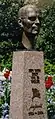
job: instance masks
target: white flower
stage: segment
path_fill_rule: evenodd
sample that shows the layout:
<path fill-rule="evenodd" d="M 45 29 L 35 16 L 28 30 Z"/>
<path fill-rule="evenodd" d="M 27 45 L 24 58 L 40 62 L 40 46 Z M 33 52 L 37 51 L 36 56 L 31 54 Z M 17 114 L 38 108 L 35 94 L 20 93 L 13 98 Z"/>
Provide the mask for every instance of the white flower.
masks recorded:
<path fill-rule="evenodd" d="M 12 3 L 12 6 L 15 6 L 15 3 Z"/>
<path fill-rule="evenodd" d="M 55 105 L 55 102 L 52 103 Z"/>
<path fill-rule="evenodd" d="M 51 92 L 52 96 L 54 93 L 55 92 Z"/>
<path fill-rule="evenodd" d="M 48 92 L 50 92 L 50 89 L 48 89 Z"/>
<path fill-rule="evenodd" d="M 53 85 L 49 88 L 52 89 L 53 89 Z"/>

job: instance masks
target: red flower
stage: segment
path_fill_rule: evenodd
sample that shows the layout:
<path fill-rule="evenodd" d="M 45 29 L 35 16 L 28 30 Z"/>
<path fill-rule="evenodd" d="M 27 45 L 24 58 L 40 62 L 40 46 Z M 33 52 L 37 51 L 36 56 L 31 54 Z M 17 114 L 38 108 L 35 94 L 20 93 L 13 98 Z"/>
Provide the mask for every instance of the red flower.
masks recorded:
<path fill-rule="evenodd" d="M 47 80 L 45 82 L 45 87 L 48 89 L 53 85 L 52 76 L 49 76 Z"/>
<path fill-rule="evenodd" d="M 9 77 L 10 71 L 7 71 L 4 73 L 4 77 L 7 78 Z"/>

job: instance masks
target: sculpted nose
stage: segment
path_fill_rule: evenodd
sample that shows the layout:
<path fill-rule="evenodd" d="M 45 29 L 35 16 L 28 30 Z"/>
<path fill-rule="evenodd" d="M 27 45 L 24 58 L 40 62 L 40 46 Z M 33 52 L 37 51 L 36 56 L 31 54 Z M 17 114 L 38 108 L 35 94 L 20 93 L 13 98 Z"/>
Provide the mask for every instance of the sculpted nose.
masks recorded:
<path fill-rule="evenodd" d="M 36 25 L 37 24 L 40 24 L 40 22 L 38 18 L 35 20 Z"/>
<path fill-rule="evenodd" d="M 34 28 L 36 25 L 40 25 L 40 22 L 38 18 L 37 18 L 34 23 L 33 26 Z"/>

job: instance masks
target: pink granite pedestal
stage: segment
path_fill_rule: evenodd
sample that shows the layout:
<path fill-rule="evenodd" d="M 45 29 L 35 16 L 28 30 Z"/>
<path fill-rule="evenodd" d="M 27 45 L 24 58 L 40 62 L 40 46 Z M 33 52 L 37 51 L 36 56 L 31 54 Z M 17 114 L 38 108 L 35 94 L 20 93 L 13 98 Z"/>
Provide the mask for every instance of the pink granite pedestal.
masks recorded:
<path fill-rule="evenodd" d="M 10 106 L 10 118 L 8 119 L 47 119 L 46 103 L 45 100 L 45 85 L 44 80 L 45 82 L 44 77 L 44 69 L 43 56 L 43 52 L 31 51 L 17 51 L 19 52 L 14 52 L 13 59 L 12 77 L 11 95 Z"/>

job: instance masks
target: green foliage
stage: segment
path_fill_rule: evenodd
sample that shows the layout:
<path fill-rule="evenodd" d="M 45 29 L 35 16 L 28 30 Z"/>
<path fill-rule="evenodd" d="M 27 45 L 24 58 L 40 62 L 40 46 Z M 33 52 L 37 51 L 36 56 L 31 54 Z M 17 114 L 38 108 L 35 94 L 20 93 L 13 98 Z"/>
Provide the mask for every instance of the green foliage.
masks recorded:
<path fill-rule="evenodd" d="M 55 64 L 53 63 L 54 64 L 50 63 L 51 62 L 46 59 L 45 60 L 45 73 L 49 75 L 54 75 L 55 73 Z"/>
<path fill-rule="evenodd" d="M 12 52 L 10 53 L 8 53 L 2 57 L 1 65 L 1 69 L 2 71 L 4 67 L 10 69 L 8 70 L 12 70 Z"/>
<path fill-rule="evenodd" d="M 44 55 L 47 60 L 48 58 L 51 63 L 55 62 L 55 3 L 52 3 L 54 4 L 50 7 L 48 7 L 42 11 L 42 24 L 40 34 L 37 42 L 38 44 L 37 48 L 40 50 L 43 50 L 44 51 Z"/>
<path fill-rule="evenodd" d="M 19 28 L 17 20 L 18 22 L 18 12 L 21 6 L 22 7 L 24 3 L 24 0 L 0 0 L 0 65 L 2 69 L 5 67 L 7 68 L 7 66 L 10 70 L 12 67 L 12 57 L 13 51 L 15 51 L 19 49 L 20 42 L 19 39 Z M 44 51 L 44 55 L 45 59 L 49 59 L 47 61 L 51 62 L 50 63 L 50 64 L 45 62 L 46 66 L 45 64 L 45 69 L 46 73 L 49 73 L 50 69 L 49 68 L 50 66 L 48 65 L 52 64 L 54 65 L 52 69 L 51 69 L 53 73 L 55 70 L 53 72 L 54 66 L 55 68 L 54 62 L 55 64 L 55 3 L 50 7 L 48 7 L 42 11 L 42 23 L 40 32 L 39 36 L 37 40 L 36 46 L 37 50 L 42 50 Z"/>
<path fill-rule="evenodd" d="M 18 12 L 19 8 L 23 6 L 23 0 L 18 0 L 20 1 L 14 0 L 0 0 L 0 64 L 3 69 L 4 65 L 5 67 L 9 67 L 9 70 L 11 68 L 12 64 L 11 65 L 12 59 L 12 52 L 18 49 L 19 45 L 19 38 L 18 37 L 19 33 L 18 22 L 17 23 L 18 17 Z M 9 66 L 6 65 L 10 64 L 9 65 Z"/>

